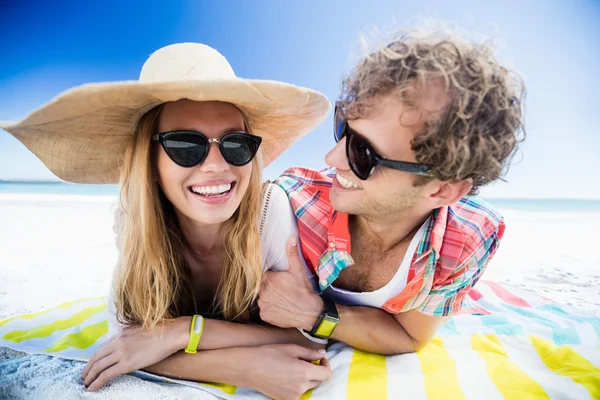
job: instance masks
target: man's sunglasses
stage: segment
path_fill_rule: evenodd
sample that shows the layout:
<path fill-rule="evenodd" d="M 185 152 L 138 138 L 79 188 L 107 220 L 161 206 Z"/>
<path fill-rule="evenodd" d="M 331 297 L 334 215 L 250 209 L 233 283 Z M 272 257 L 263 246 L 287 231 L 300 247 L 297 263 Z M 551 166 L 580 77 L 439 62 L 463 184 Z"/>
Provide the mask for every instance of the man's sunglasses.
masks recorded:
<path fill-rule="evenodd" d="M 380 166 L 419 175 L 432 176 L 432 166 L 425 164 L 393 160 L 386 159 L 377 154 L 366 138 L 362 136 L 350 127 L 343 115 L 342 108 L 336 103 L 334 119 L 334 136 L 337 143 L 346 136 L 346 152 L 347 160 L 351 169 L 356 176 L 362 180 L 368 179 L 375 172 L 375 167 Z"/>
<path fill-rule="evenodd" d="M 159 141 L 170 159 L 176 164 L 185 168 L 189 168 L 198 165 L 206 159 L 209 151 L 209 147 L 211 143 L 217 143 L 221 153 L 226 162 L 237 167 L 248 164 L 255 156 L 262 141 L 261 137 L 255 136 L 245 132 L 239 132 L 229 133 L 225 135 L 220 139 L 208 139 L 204 134 L 194 131 L 174 131 L 157 134 L 152 137 L 153 141 Z"/>

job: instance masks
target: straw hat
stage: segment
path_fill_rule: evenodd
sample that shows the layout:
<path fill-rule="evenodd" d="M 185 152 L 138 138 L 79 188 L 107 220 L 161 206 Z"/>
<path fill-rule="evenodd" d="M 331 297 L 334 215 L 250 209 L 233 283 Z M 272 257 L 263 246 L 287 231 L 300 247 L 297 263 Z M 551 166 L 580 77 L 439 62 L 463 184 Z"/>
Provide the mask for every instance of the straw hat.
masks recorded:
<path fill-rule="evenodd" d="M 39 158 L 53 173 L 63 180 L 80 183 L 117 183 L 124 152 L 141 116 L 159 104 L 184 99 L 199 101 L 222 101 L 234 104 L 246 115 L 255 134 L 262 137 L 261 152 L 266 166 L 294 142 L 320 124 L 329 112 L 330 104 L 325 95 L 312 90 L 280 82 L 238 78 L 225 58 L 217 51 L 203 44 L 181 43 L 164 47 L 153 53 L 143 65 L 138 81 L 128 81 L 86 84 L 66 91 L 18 122 L 0 121 L 0 127 L 11 133 Z"/>

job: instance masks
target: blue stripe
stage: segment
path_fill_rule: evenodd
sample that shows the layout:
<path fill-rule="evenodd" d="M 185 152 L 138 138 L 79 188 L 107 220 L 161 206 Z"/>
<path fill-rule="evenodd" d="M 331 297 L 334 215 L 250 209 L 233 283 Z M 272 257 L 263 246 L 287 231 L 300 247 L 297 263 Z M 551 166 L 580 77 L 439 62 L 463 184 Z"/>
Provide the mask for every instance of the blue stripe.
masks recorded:
<path fill-rule="evenodd" d="M 481 227 L 474 223 L 467 220 L 461 216 L 459 216 L 450 206 L 448 211 L 450 215 L 451 216 L 462 223 L 464 225 L 471 227 L 479 236 L 483 243 L 486 239 L 481 230 Z"/>
<path fill-rule="evenodd" d="M 523 328 L 518 324 L 513 323 L 507 318 L 502 316 L 496 315 L 482 315 L 480 318 L 483 325 L 494 330 L 495 333 L 499 335 L 522 336 L 524 335 Z"/>
<path fill-rule="evenodd" d="M 600 317 L 591 316 L 580 316 L 569 314 L 558 305 L 556 304 L 546 304 L 538 308 L 541 310 L 555 314 L 558 316 L 574 321 L 581 324 L 584 323 L 588 323 L 592 326 L 596 333 L 600 339 Z"/>
<path fill-rule="evenodd" d="M 487 202 L 479 197 L 475 196 L 476 197 L 464 197 L 459 201 L 469 207 L 471 207 L 484 212 L 492 219 L 498 224 L 502 219 L 502 218 L 497 210 Z"/>
<path fill-rule="evenodd" d="M 460 335 L 456 325 L 455 321 L 452 317 L 446 324 L 442 326 L 438 332 L 439 336 L 458 336 Z"/>
<path fill-rule="evenodd" d="M 534 310 L 513 306 L 506 303 L 502 305 L 507 309 L 521 315 L 532 319 L 532 323 L 540 324 L 551 328 L 553 333 L 553 341 L 558 346 L 567 344 L 574 345 L 581 344 L 581 341 L 577 332 L 574 328 L 569 327 L 563 328 L 551 320 L 547 319 L 542 315 L 533 311 Z"/>
<path fill-rule="evenodd" d="M 319 198 L 318 194 L 316 194 L 312 197 L 300 207 L 296 210 L 295 214 L 297 219 L 300 219 L 307 210 L 308 208 L 312 206 L 317 202 Z"/>

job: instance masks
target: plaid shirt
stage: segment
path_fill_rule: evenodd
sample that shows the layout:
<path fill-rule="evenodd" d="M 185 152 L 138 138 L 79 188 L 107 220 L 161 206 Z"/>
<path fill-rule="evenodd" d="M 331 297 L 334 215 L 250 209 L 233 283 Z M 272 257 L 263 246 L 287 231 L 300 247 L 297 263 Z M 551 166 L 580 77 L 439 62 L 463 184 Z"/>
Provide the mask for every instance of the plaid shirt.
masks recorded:
<path fill-rule="evenodd" d="M 406 286 L 397 296 L 388 300 L 382 308 L 389 313 L 394 314 L 414 309 L 426 315 L 439 316 L 452 315 L 460 310 L 465 296 L 478 280 L 496 251 L 505 229 L 504 221 L 500 215 L 480 198 L 466 197 L 453 205 L 434 210 L 423 235 L 412 258 Z M 303 168 L 290 168 L 274 181 L 287 193 L 298 222 L 299 242 L 308 267 L 317 275 L 321 292 L 333 283 L 343 269 L 352 265 L 350 234 L 348 224 L 348 215 L 334 210 L 330 204 L 329 195 L 336 169 L 331 168 L 320 172 Z"/>

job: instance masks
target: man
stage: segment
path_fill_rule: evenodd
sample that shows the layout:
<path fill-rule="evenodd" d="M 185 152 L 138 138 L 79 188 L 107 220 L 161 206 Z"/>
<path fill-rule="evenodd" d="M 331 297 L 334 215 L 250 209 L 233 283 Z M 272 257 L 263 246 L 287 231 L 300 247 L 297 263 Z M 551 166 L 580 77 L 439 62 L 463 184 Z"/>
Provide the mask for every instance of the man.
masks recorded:
<path fill-rule="evenodd" d="M 359 63 L 343 84 L 341 99 L 336 105 L 334 128 L 337 145 L 325 156 L 330 169 L 319 172 L 302 168 L 289 169 L 276 181 L 287 193 L 298 221 L 299 243 L 312 279 L 307 278 L 292 238 L 289 246 L 290 271 L 267 273 L 259 299 L 261 319 L 279 327 L 295 327 L 316 341 L 337 340 L 366 351 L 389 355 L 417 351 L 427 344 L 443 324 L 461 308 L 466 295 L 479 279 L 498 248 L 505 227 L 502 217 L 486 203 L 473 195 L 484 185 L 500 178 L 516 149 L 522 133 L 521 100 L 525 92 L 517 78 L 498 63 L 484 46 L 472 46 L 453 36 L 440 34 L 426 37 L 404 37 L 373 53 Z"/>

